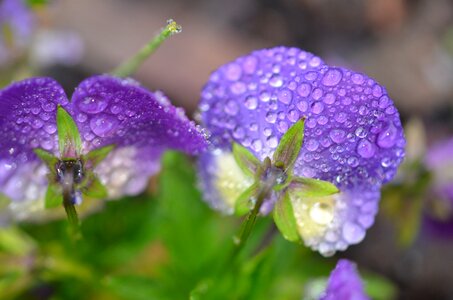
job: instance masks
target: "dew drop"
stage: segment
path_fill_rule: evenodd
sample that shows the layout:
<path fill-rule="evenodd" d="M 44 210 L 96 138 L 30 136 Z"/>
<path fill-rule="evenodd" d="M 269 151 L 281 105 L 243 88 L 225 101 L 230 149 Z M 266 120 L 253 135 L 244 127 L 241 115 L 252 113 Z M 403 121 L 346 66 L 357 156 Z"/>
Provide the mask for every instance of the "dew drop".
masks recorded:
<path fill-rule="evenodd" d="M 277 114 L 276 114 L 272 112 L 269 112 L 267 113 L 265 118 L 267 122 L 272 124 L 276 122 L 277 118 Z"/>
<path fill-rule="evenodd" d="M 226 104 L 224 109 L 226 114 L 233 116 L 237 114 L 239 110 L 239 108 L 236 102 L 237 101 L 232 100 L 228 100 Z"/>
<path fill-rule="evenodd" d="M 227 65 L 225 71 L 225 76 L 228 80 L 233 81 L 239 80 L 240 79 L 242 74 L 242 70 L 240 66 L 239 65 L 235 63 L 230 63 L 232 64 Z"/>
<path fill-rule="evenodd" d="M 324 104 L 321 102 L 315 102 L 314 104 L 313 102 L 311 109 L 314 114 L 320 114 L 324 109 Z"/>
<path fill-rule="evenodd" d="M 364 82 L 364 78 L 361 74 L 357 73 L 356 73 L 351 76 L 351 78 L 352 82 L 358 85 L 360 85 Z"/>
<path fill-rule="evenodd" d="M 329 104 L 333 104 L 335 102 L 336 98 L 334 94 L 330 93 L 328 93 L 324 98 L 324 100 L 323 98 L 324 103 Z"/>
<path fill-rule="evenodd" d="M 318 141 L 314 140 L 315 139 L 311 139 L 309 140 L 305 143 L 304 144 L 304 145 L 308 151 L 313 151 L 317 150 L 319 145 Z"/>
<path fill-rule="evenodd" d="M 247 96 L 249 97 L 246 97 L 244 104 L 247 109 L 252 110 L 256 109 L 258 105 L 258 99 L 256 97 L 252 96 Z"/>
<path fill-rule="evenodd" d="M 325 86 L 334 86 L 338 84 L 341 80 L 343 75 L 342 74 L 341 70 L 340 70 L 336 68 L 331 68 L 325 73 L 323 77 L 322 82 Z"/>
<path fill-rule="evenodd" d="M 267 145 L 272 148 L 276 148 L 278 144 L 278 140 L 277 137 L 273 136 L 269 136 L 269 138 L 267 140 Z"/>
<path fill-rule="evenodd" d="M 101 137 L 104 137 L 108 135 L 118 127 L 119 121 L 114 117 L 106 114 L 102 114 L 94 117 L 90 120 L 90 127 L 93 132 L 97 135 Z"/>
<path fill-rule="evenodd" d="M 357 146 L 357 152 L 361 157 L 366 158 L 371 158 L 375 153 L 375 147 L 371 142 L 366 139 L 361 139 Z"/>
<path fill-rule="evenodd" d="M 395 126 L 394 127 L 393 122 L 390 122 L 388 126 L 378 135 L 377 140 L 377 144 L 382 148 L 389 148 L 395 145 L 397 138 L 397 130 Z"/>
<path fill-rule="evenodd" d="M 245 93 L 247 89 L 246 85 L 242 82 L 233 82 L 230 87 L 230 91 L 234 94 L 239 95 Z"/>
<path fill-rule="evenodd" d="M 288 120 L 292 122 L 296 122 L 298 121 L 300 116 L 298 111 L 294 109 L 291 109 L 287 114 L 287 116 Z"/>
<path fill-rule="evenodd" d="M 310 94 L 311 90 L 311 85 L 307 83 L 301 83 L 297 88 L 297 90 L 296 90 L 299 95 L 303 97 L 307 97 Z"/>
<path fill-rule="evenodd" d="M 344 130 L 338 129 L 334 129 L 330 131 L 329 135 L 333 142 L 337 143 L 337 144 L 341 143 L 345 140 L 346 136 L 346 132 Z"/>
<path fill-rule="evenodd" d="M 270 78 L 269 82 L 269 85 L 273 87 L 281 87 L 283 85 L 283 81 L 280 75 L 275 74 Z"/>
<path fill-rule="evenodd" d="M 325 225 L 329 223 L 333 220 L 334 215 L 332 206 L 326 203 L 320 202 L 316 202 L 310 209 L 309 214 L 311 219 L 316 223 L 321 225 Z"/>
<path fill-rule="evenodd" d="M 355 244 L 361 241 L 362 241 L 365 236 L 365 230 L 360 226 L 354 223 L 348 221 L 343 225 L 342 234 L 343 237 L 346 242 L 350 244 Z"/>
<path fill-rule="evenodd" d="M 95 114 L 101 112 L 107 107 L 108 103 L 103 97 L 99 96 L 87 96 L 77 103 L 80 110 L 86 113 L 93 114 Z"/>
<path fill-rule="evenodd" d="M 291 91 L 288 89 L 283 89 L 278 92 L 278 96 L 277 97 L 279 101 L 285 104 L 289 104 L 291 101 L 293 96 Z"/>

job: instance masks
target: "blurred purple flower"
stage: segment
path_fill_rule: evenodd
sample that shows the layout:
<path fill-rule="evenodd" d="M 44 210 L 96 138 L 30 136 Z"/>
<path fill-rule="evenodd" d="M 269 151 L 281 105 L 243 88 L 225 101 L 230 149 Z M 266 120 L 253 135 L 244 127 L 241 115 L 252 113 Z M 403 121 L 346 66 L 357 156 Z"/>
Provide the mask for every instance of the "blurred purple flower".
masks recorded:
<path fill-rule="evenodd" d="M 246 177 L 235 164 L 231 152 L 231 143 L 236 142 L 247 148 L 261 160 L 272 155 L 283 134 L 300 118 L 305 117 L 304 143 L 294 168 L 295 175 L 328 181 L 336 185 L 342 193 L 309 202 L 303 199 L 291 199 L 300 233 L 306 245 L 327 256 L 363 240 L 366 229 L 372 225 L 377 212 L 381 185 L 392 179 L 404 156 L 405 141 L 398 112 L 383 87 L 365 75 L 347 69 L 328 66 L 318 57 L 296 48 L 277 47 L 253 52 L 221 67 L 213 73 L 202 92 L 200 106 L 201 120 L 212 136 L 213 149 L 202 155 L 199 164 L 200 182 L 205 198 L 212 207 L 232 214 L 235 199 L 253 182 L 253 178 Z M 261 212 L 266 215 L 273 207 L 276 197 L 272 195 L 263 205 Z"/>
<path fill-rule="evenodd" d="M 431 207 L 431 213 L 429 214 L 425 213 L 424 224 L 424 229 L 435 235 L 446 236 L 453 236 L 453 150 L 453 138 L 437 143 L 428 149 L 424 161 L 426 167 L 431 173 L 433 175 L 431 189 L 428 195 L 429 197 L 427 205 Z"/>
<path fill-rule="evenodd" d="M 323 294 L 321 295 L 320 300 L 365 300 L 370 299 L 365 293 L 363 288 L 363 284 L 361 279 L 357 271 L 355 264 L 345 259 L 338 260 L 338 262 L 334 270 L 332 271 L 328 280 L 327 287 Z"/>
<path fill-rule="evenodd" d="M 43 209 L 43 199 L 47 185 L 47 168 L 34 153 L 33 148 L 41 148 L 50 152 L 59 157 L 56 117 L 57 105 L 61 105 L 74 119 L 78 127 L 83 143 L 82 154 L 107 145 L 116 145 L 115 149 L 94 170 L 108 190 L 108 198 L 115 198 L 125 195 L 132 195 L 143 191 L 150 176 L 159 171 L 159 159 L 162 152 L 167 149 L 177 149 L 194 155 L 206 147 L 205 137 L 185 115 L 183 109 L 174 107 L 162 93 L 153 93 L 145 89 L 131 79 L 122 79 L 106 75 L 87 78 L 77 87 L 70 102 L 59 84 L 51 78 L 34 78 L 15 83 L 0 91 L 0 193 L 12 200 L 7 210 L 0 213 L 7 217 L 22 219 L 33 211 Z"/>
<path fill-rule="evenodd" d="M 1 31 L 0 38 L 0 64 L 4 63 L 9 59 L 11 55 L 17 53 L 12 53 L 12 49 L 15 52 L 25 47 L 29 42 L 34 29 L 35 19 L 31 10 L 26 6 L 25 1 L 19 0 L 4 0 L 0 2 L 0 27 Z"/>

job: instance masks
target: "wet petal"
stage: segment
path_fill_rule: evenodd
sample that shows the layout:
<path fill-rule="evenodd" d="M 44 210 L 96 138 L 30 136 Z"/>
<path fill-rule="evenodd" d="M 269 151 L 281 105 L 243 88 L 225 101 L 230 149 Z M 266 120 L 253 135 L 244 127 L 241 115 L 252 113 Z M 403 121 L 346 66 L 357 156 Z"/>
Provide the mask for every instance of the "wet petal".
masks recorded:
<path fill-rule="evenodd" d="M 85 80 L 77 88 L 72 98 L 75 119 L 85 144 L 85 151 L 114 143 L 118 147 L 151 147 L 155 149 L 174 149 L 193 154 L 200 152 L 207 145 L 202 133 L 198 131 L 194 123 L 188 120 L 182 109 L 172 106 L 166 97 L 160 93 L 152 93 L 142 87 L 136 82 L 130 79 L 122 79 L 104 75 L 102 76 L 95 76 Z"/>
<path fill-rule="evenodd" d="M 212 135 L 212 140 L 215 145 L 224 146 L 234 141 L 248 148 L 261 159 L 273 153 L 284 132 L 302 117 L 306 117 L 304 144 L 296 164 L 295 173 L 300 176 L 312 177 L 333 182 L 340 186 L 360 184 L 381 184 L 387 182 L 395 175 L 396 169 L 403 157 L 405 141 L 398 113 L 383 87 L 365 75 L 342 68 L 329 67 L 318 58 L 306 52 L 293 48 L 278 47 L 254 52 L 220 68 L 212 74 L 202 93 L 200 107 L 203 122 Z M 254 62 L 253 72 L 246 73 L 250 61 Z"/>
<path fill-rule="evenodd" d="M 374 186 L 360 186 L 353 189 L 347 190 L 343 190 L 339 193 L 323 197 L 308 197 L 300 198 L 290 193 L 293 209 L 298 227 L 299 233 L 306 246 L 318 251 L 325 256 L 330 256 L 339 250 L 344 250 L 350 245 L 359 243 L 364 239 L 366 231 L 374 222 L 375 216 L 378 211 L 378 205 L 380 197 L 380 192 L 378 187 Z"/>
<path fill-rule="evenodd" d="M 45 174 L 30 176 L 36 168 L 41 168 L 41 163 L 33 152 L 33 148 L 41 148 L 58 155 L 55 113 L 58 104 L 67 105 L 68 101 L 61 86 L 53 80 L 48 78 L 34 78 L 15 83 L 0 91 L 0 192 L 15 201 L 30 201 L 34 199 L 38 199 L 47 182 Z M 28 192 L 30 188 L 35 192 Z"/>
<path fill-rule="evenodd" d="M 355 264 L 345 259 L 340 259 L 335 268 L 330 275 L 325 292 L 323 294 L 320 298 L 320 300 L 366 300 L 370 298 L 365 294 L 362 281 L 359 275 Z"/>

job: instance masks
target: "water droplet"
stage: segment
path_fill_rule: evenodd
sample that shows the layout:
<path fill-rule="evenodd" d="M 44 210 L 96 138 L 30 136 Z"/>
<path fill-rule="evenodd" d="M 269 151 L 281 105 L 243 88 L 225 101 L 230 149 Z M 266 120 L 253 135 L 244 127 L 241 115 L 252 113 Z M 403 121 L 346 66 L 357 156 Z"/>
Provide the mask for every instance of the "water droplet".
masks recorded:
<path fill-rule="evenodd" d="M 270 78 L 269 82 L 269 85 L 273 87 L 281 87 L 283 85 L 283 81 L 280 75 L 275 74 Z"/>
<path fill-rule="evenodd" d="M 292 98 L 292 92 L 288 89 L 283 89 L 278 92 L 278 97 L 277 95 L 278 100 L 285 104 L 289 104 L 291 102 Z"/>
<path fill-rule="evenodd" d="M 90 127 L 93 132 L 97 135 L 101 137 L 104 137 L 108 135 L 118 127 L 119 121 L 114 117 L 110 115 L 104 114 L 100 114 L 102 115 L 97 115 L 93 117 L 90 121 Z"/>
<path fill-rule="evenodd" d="M 245 100 L 244 104 L 247 109 L 253 110 L 257 108 L 258 104 L 258 99 L 256 97 L 252 96 L 247 96 Z"/>
<path fill-rule="evenodd" d="M 375 147 L 371 142 L 366 139 L 361 139 L 357 146 L 357 152 L 361 157 L 366 158 L 371 158 L 375 153 Z"/>
<path fill-rule="evenodd" d="M 232 100 L 228 100 L 225 106 L 225 113 L 229 115 L 233 116 L 237 114 L 239 110 L 239 108 L 236 102 L 237 101 Z"/>
<path fill-rule="evenodd" d="M 86 113 L 91 114 L 96 114 L 103 111 L 107 106 L 108 105 L 108 101 L 103 97 L 99 96 L 89 96 L 82 99 L 82 100 L 78 102 L 78 106 L 80 110 Z"/>
<path fill-rule="evenodd" d="M 367 131 L 362 127 L 358 127 L 355 131 L 355 135 L 360 138 L 365 138 L 367 135 Z"/>
<path fill-rule="evenodd" d="M 343 237 L 346 242 L 350 244 L 355 244 L 361 241 L 362 241 L 365 236 L 365 230 L 360 226 L 354 223 L 348 221 L 343 225 L 342 234 Z"/>
<path fill-rule="evenodd" d="M 272 112 L 268 112 L 266 115 L 266 118 L 265 118 L 267 122 L 272 124 L 276 122 L 277 116 L 278 115 Z"/>
<path fill-rule="evenodd" d="M 323 98 L 324 103 L 329 104 L 329 105 L 334 103 L 336 99 L 335 95 L 331 93 L 328 93 L 324 98 L 324 100 Z"/>
<path fill-rule="evenodd" d="M 352 156 L 348 158 L 347 161 L 348 165 L 352 166 L 350 167 L 354 167 L 358 166 L 359 162 L 358 158 L 353 156 Z"/>
<path fill-rule="evenodd" d="M 246 85 L 242 82 L 233 82 L 230 87 L 230 91 L 234 94 L 239 95 L 245 93 L 247 89 Z"/>
<path fill-rule="evenodd" d="M 42 104 L 42 109 L 47 112 L 51 112 L 55 110 L 56 109 L 56 105 L 54 103 L 50 102 L 46 102 Z"/>
<path fill-rule="evenodd" d="M 52 124 L 47 124 L 44 126 L 44 130 L 49 134 L 52 134 L 56 132 L 57 130 L 57 129 L 56 125 Z"/>
<path fill-rule="evenodd" d="M 304 145 L 308 151 L 313 151 L 317 150 L 319 145 L 318 141 L 314 140 L 315 139 L 311 139 L 309 140 L 305 143 L 304 144 Z"/>
<path fill-rule="evenodd" d="M 341 80 L 343 75 L 342 74 L 341 70 L 336 68 L 331 68 L 325 73 L 323 79 L 322 78 L 322 83 L 326 86 L 334 86 L 338 84 Z"/>
<path fill-rule="evenodd" d="M 286 122 L 282 121 L 279 121 L 277 125 L 277 129 L 280 133 L 284 133 L 288 130 L 289 126 Z"/>
<path fill-rule="evenodd" d="M 311 90 L 311 85 L 307 83 L 301 83 L 297 88 L 297 92 L 300 96 L 305 97 L 306 97 L 310 94 Z"/>
<path fill-rule="evenodd" d="M 314 114 L 320 114 L 324 109 L 324 104 L 321 102 L 316 102 L 312 104 L 311 109 Z"/>
<path fill-rule="evenodd" d="M 237 139 L 242 139 L 245 135 L 245 131 L 242 127 L 238 126 L 234 129 L 233 133 L 233 137 Z"/>
<path fill-rule="evenodd" d="M 300 116 L 298 111 L 294 109 L 291 109 L 287 114 L 287 118 L 292 122 L 296 122 L 298 121 Z"/>
<path fill-rule="evenodd" d="M 278 144 L 278 140 L 277 137 L 273 136 L 270 136 L 267 140 L 267 145 L 272 148 L 276 148 Z"/>
<path fill-rule="evenodd" d="M 270 94 L 266 91 L 262 91 L 259 96 L 260 100 L 264 102 L 268 102 L 270 99 Z"/>
<path fill-rule="evenodd" d="M 226 66 L 225 72 L 225 76 L 228 80 L 233 81 L 239 80 L 240 79 L 242 74 L 242 70 L 240 66 L 238 64 L 234 63 L 230 63 L 230 64 Z"/>
<path fill-rule="evenodd" d="M 259 139 L 255 140 L 252 143 L 252 147 L 254 151 L 258 152 L 262 150 L 262 144 L 261 140 L 257 140 Z"/>
<path fill-rule="evenodd" d="M 316 79 L 318 75 L 318 73 L 316 72 L 309 72 L 305 74 L 304 78 L 307 80 L 312 81 Z"/>
<path fill-rule="evenodd" d="M 314 89 L 312 93 L 312 97 L 314 100 L 318 100 L 322 97 L 323 93 L 323 91 L 321 89 L 317 88 L 315 89 Z"/>
<path fill-rule="evenodd" d="M 341 143 L 345 140 L 346 136 L 346 132 L 344 130 L 338 129 L 335 129 L 331 130 L 329 135 L 333 142 L 337 143 L 337 144 Z"/>
<path fill-rule="evenodd" d="M 396 128 L 393 124 L 393 122 L 390 122 L 388 126 L 379 134 L 377 140 L 377 144 L 382 148 L 389 148 L 395 145 L 397 137 L 397 133 L 398 133 Z"/>
<path fill-rule="evenodd" d="M 382 89 L 381 86 L 380 86 L 376 84 L 376 85 L 373 86 L 372 92 L 373 96 L 377 97 L 381 97 L 383 92 L 382 93 Z"/>
<path fill-rule="evenodd" d="M 117 105 L 113 105 L 110 109 L 110 110 L 113 114 L 117 114 L 121 112 L 122 110 L 122 108 L 121 107 Z M 204 109 L 202 108 L 201 108 L 202 110 Z M 208 106 L 209 108 L 209 105 Z"/>
<path fill-rule="evenodd" d="M 31 125 L 34 129 L 38 129 L 42 127 L 43 125 L 43 121 L 37 118 L 33 118 L 32 122 L 31 120 Z"/>
<path fill-rule="evenodd" d="M 255 57 L 253 56 L 249 56 L 244 60 L 243 64 L 243 68 L 244 72 L 248 74 L 252 74 L 255 72 L 258 61 L 259 60 Z"/>
<path fill-rule="evenodd" d="M 326 203 L 320 202 L 316 202 L 311 208 L 309 212 L 310 218 L 316 223 L 321 225 L 325 225 L 329 223 L 333 220 L 334 215 L 332 206 Z"/>
<path fill-rule="evenodd" d="M 356 73 L 351 76 L 352 83 L 353 82 L 358 85 L 360 85 L 364 82 L 364 78 L 361 74 L 357 73 Z"/>
<path fill-rule="evenodd" d="M 87 119 L 87 115 L 82 113 L 77 114 L 77 118 L 76 116 L 78 122 L 82 123 L 86 121 Z"/>
<path fill-rule="evenodd" d="M 306 112 L 308 108 L 308 103 L 305 101 L 299 101 L 296 106 L 297 106 L 298 109 L 302 112 Z"/>

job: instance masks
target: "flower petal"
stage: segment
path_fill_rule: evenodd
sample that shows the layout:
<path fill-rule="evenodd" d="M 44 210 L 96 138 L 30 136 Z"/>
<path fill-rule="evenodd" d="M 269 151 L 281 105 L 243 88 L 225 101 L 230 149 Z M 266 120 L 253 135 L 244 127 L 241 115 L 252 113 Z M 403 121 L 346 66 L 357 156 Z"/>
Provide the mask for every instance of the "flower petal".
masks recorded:
<path fill-rule="evenodd" d="M 366 300 L 370 298 L 365 294 L 362 281 L 359 275 L 355 264 L 345 259 L 340 259 L 337 264 L 335 268 L 331 273 L 327 285 L 327 287 L 324 293 L 320 298 L 320 300 Z"/>
<path fill-rule="evenodd" d="M 316 56 L 294 48 L 277 47 L 254 52 L 220 68 L 212 74 L 202 93 L 200 107 L 204 124 L 211 134 L 214 145 L 223 146 L 233 141 L 247 147 L 261 159 L 272 155 L 279 141 L 288 128 L 302 117 L 306 117 L 304 143 L 295 167 L 295 175 L 316 178 L 333 182 L 340 187 L 359 184 L 375 184 L 379 185 L 388 181 L 395 175 L 396 169 L 403 157 L 405 141 L 398 113 L 383 87 L 365 75 L 342 68 L 335 68 L 327 66 Z M 252 65 L 253 72 L 249 72 Z"/>
<path fill-rule="evenodd" d="M 379 187 L 373 186 L 361 186 L 348 190 L 344 190 L 339 193 L 328 196 L 318 197 L 309 197 L 299 198 L 294 194 L 290 193 L 293 209 L 300 234 L 306 246 L 310 247 L 325 256 L 330 256 L 339 250 L 344 250 L 350 245 L 359 243 L 364 239 L 366 230 L 374 223 L 375 216 L 378 211 L 378 205 L 380 197 Z"/>
<path fill-rule="evenodd" d="M 156 149 L 175 149 L 195 155 L 206 147 L 205 137 L 197 128 L 193 122 L 189 121 L 182 110 L 171 105 L 167 98 L 159 93 L 152 93 L 142 87 L 136 82 L 131 79 L 122 79 L 106 75 L 90 77 L 82 82 L 76 90 L 72 98 L 75 119 L 85 144 L 85 151 L 114 143 L 118 147 L 152 147 Z"/>
<path fill-rule="evenodd" d="M 45 188 L 47 180 L 43 173 L 41 178 L 32 171 L 41 168 L 41 163 L 33 151 L 34 148 L 42 148 L 54 154 L 58 154 L 57 131 L 55 113 L 58 104 L 67 105 L 68 101 L 61 86 L 53 80 L 48 78 L 33 78 L 15 83 L 0 91 L 0 192 L 15 201 L 29 201 L 39 198 Z"/>

